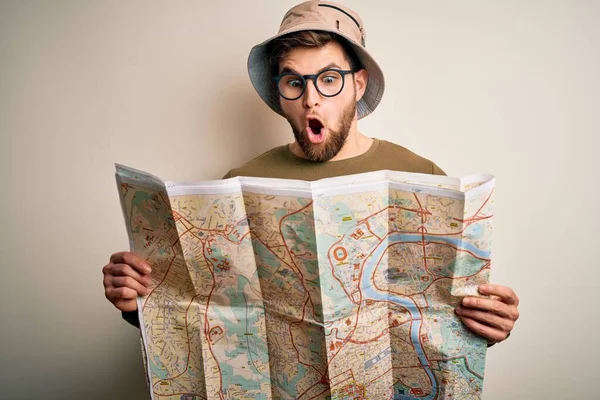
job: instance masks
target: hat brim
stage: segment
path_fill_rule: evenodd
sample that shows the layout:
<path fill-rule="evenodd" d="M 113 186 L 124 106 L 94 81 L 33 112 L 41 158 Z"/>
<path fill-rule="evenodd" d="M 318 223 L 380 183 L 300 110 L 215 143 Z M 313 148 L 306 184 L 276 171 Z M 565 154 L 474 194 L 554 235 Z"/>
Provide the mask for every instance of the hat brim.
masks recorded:
<path fill-rule="evenodd" d="M 365 92 L 357 104 L 357 115 L 359 120 L 373 112 L 380 102 L 384 92 L 385 83 L 383 74 L 379 66 L 366 50 L 366 49 L 349 38 L 340 32 L 328 29 L 324 29 L 322 24 L 300 24 L 289 30 L 268 39 L 252 48 L 249 55 L 247 65 L 250 79 L 256 91 L 263 100 L 272 110 L 281 115 L 283 115 L 280 105 L 279 95 L 271 75 L 269 62 L 268 45 L 274 40 L 280 37 L 291 33 L 308 30 L 332 32 L 343 38 L 352 48 L 356 54 L 363 68 L 367 70 L 369 76 Z"/>

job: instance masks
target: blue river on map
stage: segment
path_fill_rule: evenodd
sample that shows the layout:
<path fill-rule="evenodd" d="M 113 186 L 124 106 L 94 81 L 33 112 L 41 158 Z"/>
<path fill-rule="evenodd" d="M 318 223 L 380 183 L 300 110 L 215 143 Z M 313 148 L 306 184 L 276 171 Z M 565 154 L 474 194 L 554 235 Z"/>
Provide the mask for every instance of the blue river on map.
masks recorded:
<path fill-rule="evenodd" d="M 413 301 L 409 298 L 378 291 L 371 283 L 370 279 L 373 274 L 379 260 L 390 245 L 411 242 L 432 241 L 445 242 L 453 245 L 460 249 L 469 251 L 482 258 L 488 258 L 491 252 L 481 250 L 472 245 L 461 240 L 452 238 L 428 235 L 402 234 L 392 234 L 376 248 L 369 259 L 366 263 L 362 276 L 361 285 L 363 293 L 370 298 L 377 300 L 395 302 L 410 311 L 412 321 L 410 336 L 421 364 L 424 368 L 432 384 L 432 391 L 428 396 L 419 398 L 427 400 L 433 399 L 437 396 L 438 388 L 438 384 L 430 367 L 419 339 L 419 332 L 422 322 L 421 314 Z M 395 399 L 404 400 L 414 399 L 416 397 L 401 395 L 394 396 Z"/>

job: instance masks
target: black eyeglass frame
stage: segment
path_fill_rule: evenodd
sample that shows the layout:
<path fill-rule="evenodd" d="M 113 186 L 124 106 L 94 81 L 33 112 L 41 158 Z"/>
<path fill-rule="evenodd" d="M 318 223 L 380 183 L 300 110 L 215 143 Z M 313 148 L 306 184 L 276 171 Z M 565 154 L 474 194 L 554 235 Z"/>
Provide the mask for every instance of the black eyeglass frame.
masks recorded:
<path fill-rule="evenodd" d="M 302 75 L 292 72 L 286 72 L 273 78 L 276 84 L 277 90 L 280 96 L 285 99 L 291 101 L 296 100 L 303 96 L 306 90 L 307 86 L 307 80 L 313 79 L 313 83 L 319 94 L 325 97 L 334 97 L 338 95 L 343 91 L 345 84 L 345 76 L 348 74 L 353 74 L 357 71 L 353 70 L 342 70 L 333 68 L 329 68 L 322 71 L 316 74 Z M 317 80 L 319 76 L 327 72 L 332 72 L 330 71 L 336 72 L 340 74 L 342 78 L 342 85 L 339 91 L 333 95 L 329 95 L 325 94 L 319 89 L 319 85 L 317 84 Z M 289 98 L 283 95 L 279 87 L 279 83 L 282 78 L 291 75 L 296 76 L 302 80 L 303 86 L 301 93 L 297 97 Z"/>

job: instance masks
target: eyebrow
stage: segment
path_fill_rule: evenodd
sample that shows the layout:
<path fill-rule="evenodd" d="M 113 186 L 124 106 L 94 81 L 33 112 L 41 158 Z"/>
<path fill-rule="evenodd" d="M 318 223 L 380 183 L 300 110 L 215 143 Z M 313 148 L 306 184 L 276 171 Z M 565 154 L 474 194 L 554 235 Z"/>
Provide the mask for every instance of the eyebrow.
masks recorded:
<path fill-rule="evenodd" d="M 330 63 L 316 72 L 315 74 L 317 74 L 325 70 L 333 68 L 342 69 L 340 66 L 335 63 Z M 286 66 L 281 70 L 280 74 L 282 74 L 290 72 L 299 75 L 303 75 L 291 68 Z"/>

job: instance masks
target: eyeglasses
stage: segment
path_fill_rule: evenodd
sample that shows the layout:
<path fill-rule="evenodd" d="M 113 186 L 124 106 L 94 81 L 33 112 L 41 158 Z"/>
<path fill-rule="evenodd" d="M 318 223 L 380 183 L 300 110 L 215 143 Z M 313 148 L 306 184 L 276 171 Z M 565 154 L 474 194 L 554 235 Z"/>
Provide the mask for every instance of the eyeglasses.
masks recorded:
<path fill-rule="evenodd" d="M 301 75 L 291 72 L 287 72 L 275 77 L 274 78 L 280 95 L 287 100 L 295 100 L 301 97 L 305 92 L 307 85 L 307 80 L 312 79 L 317 90 L 322 96 L 329 97 L 333 97 L 337 95 L 343 90 L 344 86 L 345 75 L 354 73 L 356 71 L 350 70 L 326 69 L 316 74 L 308 75 Z"/>

